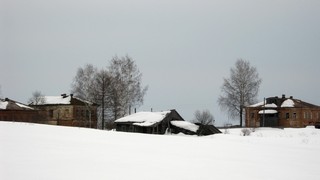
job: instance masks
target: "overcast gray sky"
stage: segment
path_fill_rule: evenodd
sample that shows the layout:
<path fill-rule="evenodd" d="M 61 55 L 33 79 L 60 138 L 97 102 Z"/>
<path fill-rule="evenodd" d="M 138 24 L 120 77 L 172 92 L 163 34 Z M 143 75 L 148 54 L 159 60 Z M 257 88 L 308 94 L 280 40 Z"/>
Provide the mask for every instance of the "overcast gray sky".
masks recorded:
<path fill-rule="evenodd" d="M 320 55 L 320 0 L 167 0 L 86 0 L 0 0 L 0 82 L 3 97 L 8 97 L 25 103 L 34 91 L 39 90 L 46 95 L 57 95 L 70 92 L 70 85 L 78 67 L 88 63 L 104 68 L 114 55 L 123 56 L 127 54 L 135 60 L 143 75 L 143 83 L 149 86 L 144 105 L 137 110 L 164 110 L 175 108 L 187 120 L 191 120 L 195 110 L 209 109 L 214 115 L 219 125 L 228 121 L 227 117 L 219 108 L 217 102 L 224 77 L 228 77 L 230 69 L 238 58 L 249 60 L 258 70 L 263 80 L 259 95 L 259 101 L 265 97 L 287 95 L 320 105 L 319 81 Z M 229 120 L 233 123 L 239 122 Z"/>

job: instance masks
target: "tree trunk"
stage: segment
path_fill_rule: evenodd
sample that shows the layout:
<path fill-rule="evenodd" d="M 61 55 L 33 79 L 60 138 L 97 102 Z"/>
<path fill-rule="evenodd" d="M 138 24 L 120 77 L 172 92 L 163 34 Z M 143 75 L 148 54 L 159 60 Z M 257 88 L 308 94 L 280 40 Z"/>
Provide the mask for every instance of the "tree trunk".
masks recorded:
<path fill-rule="evenodd" d="M 101 99 L 102 113 L 102 130 L 104 130 L 105 122 L 105 118 L 104 120 L 105 117 L 104 112 L 105 114 L 104 110 L 105 112 L 105 100 L 103 99 L 105 99 L 104 95 L 104 91 L 103 90 L 102 101 Z"/>
<path fill-rule="evenodd" d="M 242 127 L 243 115 L 243 109 L 241 105 L 240 107 L 240 127 Z"/>

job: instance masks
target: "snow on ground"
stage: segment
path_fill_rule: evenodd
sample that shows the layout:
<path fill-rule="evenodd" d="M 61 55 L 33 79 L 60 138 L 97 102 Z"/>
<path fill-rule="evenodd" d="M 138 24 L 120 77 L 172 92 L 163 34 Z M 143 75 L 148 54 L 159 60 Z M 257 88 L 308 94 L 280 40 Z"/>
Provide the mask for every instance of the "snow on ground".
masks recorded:
<path fill-rule="evenodd" d="M 151 135 L 98 130 L 22 123 L 0 122 L 0 179 L 23 180 L 27 179 L 34 180 L 39 179 L 54 180 L 75 179 L 79 180 L 90 179 L 94 180 L 107 179 L 179 179 L 183 180 L 192 179 L 243 179 L 247 180 L 282 179 L 298 180 L 303 179 L 314 180 L 319 179 L 320 173 L 319 169 L 320 159 L 318 152 L 320 152 L 320 130 L 312 128 L 294 129 L 283 129 L 259 128 L 249 136 L 240 136 L 242 129 L 230 129 L 228 134 L 218 134 L 204 137 L 168 135 Z"/>

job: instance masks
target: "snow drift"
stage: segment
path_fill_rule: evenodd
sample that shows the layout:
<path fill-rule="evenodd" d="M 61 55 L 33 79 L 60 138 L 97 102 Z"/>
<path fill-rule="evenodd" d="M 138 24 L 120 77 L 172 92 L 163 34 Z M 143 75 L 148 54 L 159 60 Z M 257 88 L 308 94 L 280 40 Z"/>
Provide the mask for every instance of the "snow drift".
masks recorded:
<path fill-rule="evenodd" d="M 257 129 L 249 137 L 240 136 L 240 129 L 230 130 L 230 134 L 220 134 L 204 137 L 176 135 L 150 135 L 134 133 L 128 133 L 80 128 L 21 123 L 0 122 L 0 179 L 23 180 L 28 179 L 32 180 L 40 179 L 54 180 L 87 179 L 97 180 L 102 179 L 185 179 L 252 179 L 256 180 L 271 179 L 307 179 L 312 180 L 319 179 L 320 173 L 319 169 L 320 161 L 318 154 L 320 150 L 320 130 L 312 128 L 294 129 L 275 129 L 267 128 Z"/>

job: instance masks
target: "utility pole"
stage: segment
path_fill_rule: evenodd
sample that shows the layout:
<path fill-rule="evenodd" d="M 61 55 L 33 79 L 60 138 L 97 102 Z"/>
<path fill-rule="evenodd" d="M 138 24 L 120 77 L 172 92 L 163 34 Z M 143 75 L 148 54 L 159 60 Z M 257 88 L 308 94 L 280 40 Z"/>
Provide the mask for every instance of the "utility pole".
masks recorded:
<path fill-rule="evenodd" d="M 264 128 L 265 124 L 265 109 L 266 103 L 266 99 L 264 98 L 263 112 L 263 121 L 262 125 Z"/>

